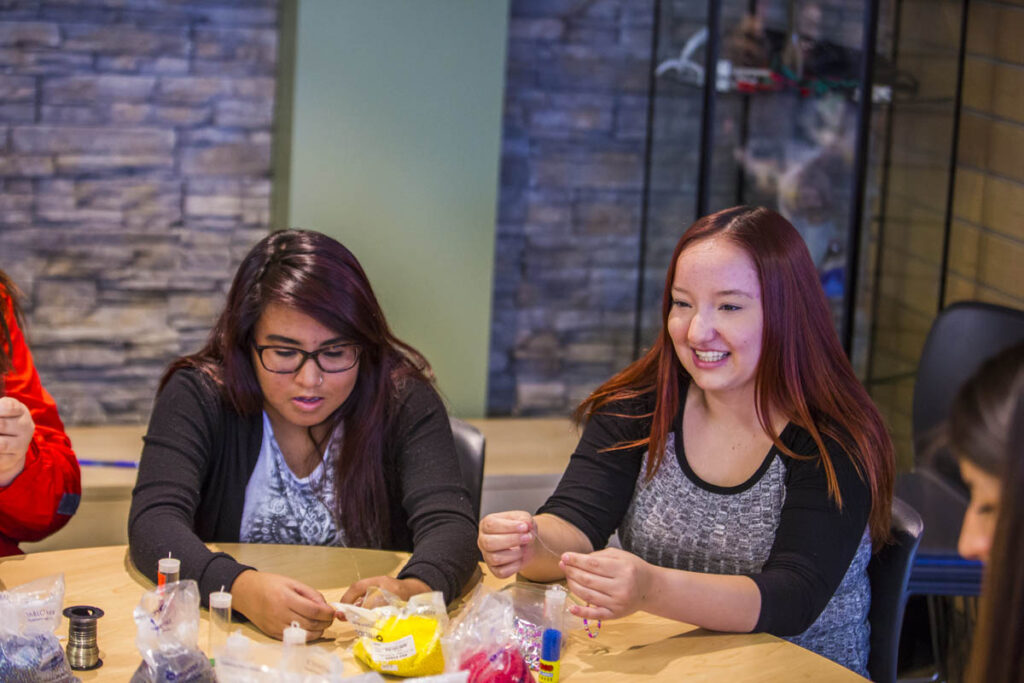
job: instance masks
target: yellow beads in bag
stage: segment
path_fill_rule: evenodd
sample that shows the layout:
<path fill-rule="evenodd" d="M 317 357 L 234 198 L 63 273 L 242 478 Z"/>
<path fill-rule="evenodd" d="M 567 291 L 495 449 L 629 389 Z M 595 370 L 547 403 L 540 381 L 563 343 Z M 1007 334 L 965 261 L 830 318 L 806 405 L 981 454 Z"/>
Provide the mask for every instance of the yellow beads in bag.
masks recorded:
<path fill-rule="evenodd" d="M 373 669 L 382 673 L 400 676 L 421 676 L 441 674 L 445 667 L 440 638 L 444 628 L 436 617 L 414 615 L 405 617 L 393 616 L 377 621 L 375 625 L 376 635 L 360 637 L 353 648 L 354 655 Z"/>
<path fill-rule="evenodd" d="M 380 590 L 389 604 L 371 609 L 344 604 L 336 605 L 360 635 L 353 647 L 354 656 L 375 671 L 391 675 L 406 677 L 436 675 L 444 672 L 444 661 L 441 638 L 448 622 L 446 609 L 442 593 L 434 592 L 414 595 L 406 603 L 386 591 Z"/>

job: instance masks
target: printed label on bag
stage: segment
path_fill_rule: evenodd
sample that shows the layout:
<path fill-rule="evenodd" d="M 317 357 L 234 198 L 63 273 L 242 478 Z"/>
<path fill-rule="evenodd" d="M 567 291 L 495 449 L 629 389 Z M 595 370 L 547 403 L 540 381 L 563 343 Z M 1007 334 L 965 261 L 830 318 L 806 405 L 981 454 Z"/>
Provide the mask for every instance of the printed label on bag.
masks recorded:
<path fill-rule="evenodd" d="M 414 656 L 416 652 L 415 642 L 412 635 L 408 635 L 392 642 L 380 642 L 373 640 L 367 640 L 366 645 L 370 655 L 374 661 L 379 663 L 390 662 L 405 659 Z"/>

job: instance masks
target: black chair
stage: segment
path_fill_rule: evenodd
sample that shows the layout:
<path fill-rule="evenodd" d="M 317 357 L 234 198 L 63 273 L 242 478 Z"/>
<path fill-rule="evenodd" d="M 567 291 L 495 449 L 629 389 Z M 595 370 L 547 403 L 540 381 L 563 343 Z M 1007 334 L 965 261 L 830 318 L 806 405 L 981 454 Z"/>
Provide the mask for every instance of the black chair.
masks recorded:
<path fill-rule="evenodd" d="M 1024 311 L 981 302 L 958 302 L 941 311 L 933 323 L 923 348 L 917 372 L 913 398 L 912 425 L 915 455 L 915 470 L 896 478 L 896 494 L 918 511 L 924 522 L 925 529 L 911 575 L 909 589 L 912 594 L 978 596 L 982 571 L 980 563 L 965 560 L 957 554 L 957 541 L 968 498 L 955 458 L 944 448 L 936 448 L 936 437 L 944 424 L 957 391 L 985 360 L 1024 338 Z"/>
<path fill-rule="evenodd" d="M 1024 311 L 981 302 L 958 302 L 941 311 L 933 322 L 923 348 L 917 371 L 913 397 L 912 425 L 915 459 L 914 471 L 897 476 L 894 493 L 918 512 L 925 525 L 907 586 L 908 595 L 916 596 L 914 607 L 918 614 L 926 609 L 933 657 L 939 678 L 944 680 L 962 667 L 966 656 L 971 624 L 948 618 L 956 611 L 952 596 L 970 603 L 980 594 L 983 569 L 979 562 L 964 559 L 957 553 L 958 538 L 969 495 L 960 475 L 955 457 L 935 440 L 948 416 L 951 405 L 959 389 L 984 361 L 1006 348 L 1024 339 Z"/>
<path fill-rule="evenodd" d="M 868 619 L 871 627 L 868 669 L 873 681 L 887 683 L 896 681 L 898 650 L 904 611 L 908 595 L 907 589 L 914 557 L 920 541 L 924 524 L 915 509 L 896 497 L 892 507 L 892 544 L 886 546 L 871 558 L 868 569 L 871 586 L 871 605 Z"/>
<path fill-rule="evenodd" d="M 469 492 L 474 514 L 479 520 L 485 455 L 485 439 L 482 433 L 472 425 L 457 418 L 450 418 L 451 426 L 463 481 Z"/>

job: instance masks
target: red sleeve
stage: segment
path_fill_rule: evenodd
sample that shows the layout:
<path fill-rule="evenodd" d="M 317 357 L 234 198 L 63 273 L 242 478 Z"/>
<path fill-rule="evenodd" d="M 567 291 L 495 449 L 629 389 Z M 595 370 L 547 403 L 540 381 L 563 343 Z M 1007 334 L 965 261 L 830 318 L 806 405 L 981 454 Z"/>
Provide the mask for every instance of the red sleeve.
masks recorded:
<path fill-rule="evenodd" d="M 4 394 L 20 401 L 28 407 L 35 425 L 35 431 L 27 453 L 24 469 L 7 487 L 0 487 L 0 556 L 19 552 L 17 542 L 39 540 L 63 527 L 77 508 L 81 493 L 80 470 L 54 401 L 42 385 L 21 331 L 17 325 L 8 299 L 0 296 L 10 333 L 12 370 L 5 375 Z"/>

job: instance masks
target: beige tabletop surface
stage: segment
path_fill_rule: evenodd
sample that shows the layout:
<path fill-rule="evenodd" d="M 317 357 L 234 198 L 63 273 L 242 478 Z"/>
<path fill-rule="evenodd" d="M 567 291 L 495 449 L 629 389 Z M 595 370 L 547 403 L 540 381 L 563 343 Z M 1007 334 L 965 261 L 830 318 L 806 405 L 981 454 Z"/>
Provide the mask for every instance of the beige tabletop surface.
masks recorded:
<path fill-rule="evenodd" d="M 550 418 L 488 418 L 467 420 L 484 434 L 486 441 L 485 475 L 547 474 L 563 472 L 579 438 L 578 428 L 567 418 L 554 417 Z M 95 461 L 138 461 L 143 446 L 142 438 L 146 431 L 145 424 L 67 427 L 66 431 L 79 458 Z M 94 489 L 109 486 L 134 486 L 135 470 L 126 468 L 89 467 L 83 469 L 83 484 Z"/>
<path fill-rule="evenodd" d="M 729 681 L 850 681 L 865 680 L 843 667 L 788 642 L 766 634 L 719 634 L 641 612 L 620 620 L 606 622 L 596 639 L 588 639 L 584 632 L 571 632 L 561 666 L 561 681 Z M 90 604 L 106 611 L 98 626 L 98 640 L 104 665 L 97 670 L 76 672 L 83 681 L 127 681 L 141 660 L 134 643 L 135 627 L 131 613 L 143 592 L 153 587 L 130 563 L 125 545 L 47 552 L 0 558 L 0 589 L 10 588 L 47 575 L 63 572 L 66 584 L 64 606 Z M 350 583 L 361 577 L 397 573 L 408 556 L 402 553 L 307 546 L 211 544 L 211 548 L 228 552 L 245 564 L 297 578 L 320 590 L 329 601 L 337 601 Z M 363 670 L 350 654 L 355 635 L 349 624 L 337 621 L 314 646 L 338 653 L 351 675 Z M 202 609 L 199 644 L 206 648 L 208 612 Z M 254 640 L 270 642 L 268 638 L 246 623 L 239 627 Z M 490 576 L 484 568 L 481 578 L 494 588 L 508 582 Z M 65 618 L 57 635 L 66 636 L 67 622 Z"/>

